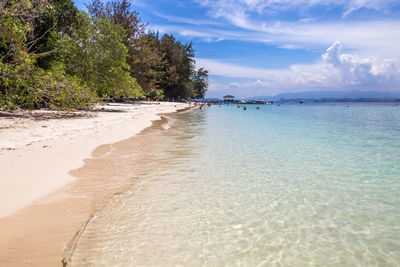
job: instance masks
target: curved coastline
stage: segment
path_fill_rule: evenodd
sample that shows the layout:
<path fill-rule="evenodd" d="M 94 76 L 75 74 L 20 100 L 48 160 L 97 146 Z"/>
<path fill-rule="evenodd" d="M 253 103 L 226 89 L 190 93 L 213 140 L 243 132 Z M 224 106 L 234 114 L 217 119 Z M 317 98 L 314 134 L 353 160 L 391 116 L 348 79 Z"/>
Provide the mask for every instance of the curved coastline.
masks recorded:
<path fill-rule="evenodd" d="M 155 140 L 160 140 L 156 137 L 148 137 L 151 136 L 156 136 L 159 131 L 164 131 L 169 129 L 170 125 L 174 123 L 174 119 L 168 115 L 172 113 L 159 113 L 160 119 L 153 121 L 151 126 L 144 129 L 136 135 L 116 143 L 110 146 L 100 146 L 95 149 L 92 154 L 99 163 L 95 165 L 106 165 L 111 160 L 119 161 L 121 156 L 124 158 L 132 156 L 131 162 L 136 161 L 134 162 L 152 161 L 147 155 L 139 155 L 139 152 L 143 149 L 139 146 L 142 144 L 150 144 L 155 145 Z M 78 243 L 85 232 L 87 226 L 96 215 L 97 212 L 100 211 L 112 200 L 113 196 L 122 194 L 132 186 L 132 176 L 147 170 L 143 164 L 137 164 L 141 166 L 135 167 L 135 173 L 125 175 L 123 178 L 115 176 L 118 181 L 119 187 L 112 190 L 99 201 L 95 209 L 83 223 L 81 227 L 69 241 L 64 248 L 62 262 L 63 266 L 71 266 L 73 256 Z M 86 173 L 93 173 L 97 167 L 94 166 L 87 162 L 83 167 L 77 170 L 74 175 L 79 178 L 85 179 Z M 192 107 L 188 107 L 176 110 L 176 113 L 188 112 L 194 108 Z M 118 154 L 118 150 L 122 150 L 122 152 Z"/>
<path fill-rule="evenodd" d="M 95 202 L 101 198 L 94 200 L 99 188 L 94 187 L 93 193 L 86 190 L 91 189 L 87 182 L 72 177 L 75 171 L 67 172 L 85 164 L 93 158 L 104 157 L 103 151 L 126 139 L 134 137 L 152 125 L 154 121 L 159 120 L 162 113 L 169 113 L 188 108 L 190 105 L 179 103 L 163 103 L 156 108 L 149 105 L 139 107 L 134 114 L 125 113 L 125 120 L 106 121 L 103 127 L 84 128 L 60 137 L 52 137 L 40 141 L 30 146 L 22 146 L 14 150 L 4 150 L 0 154 L 0 162 L 5 163 L 13 159 L 15 164 L 7 165 L 2 165 L 5 173 L 9 170 L 13 171 L 21 160 L 25 162 L 29 160 L 33 162 L 22 172 L 16 172 L 20 175 L 32 174 L 24 177 L 24 181 L 28 181 L 26 188 L 22 188 L 23 184 L 14 183 L 14 187 L 22 189 L 14 194 L 15 199 L 24 197 L 24 191 L 35 190 L 29 187 L 30 183 L 39 183 L 44 181 L 38 176 L 41 172 L 29 171 L 30 166 L 52 158 L 65 159 L 65 166 L 60 169 L 56 168 L 60 165 L 48 163 L 48 168 L 54 169 L 45 181 L 56 180 L 53 187 L 39 188 L 39 197 L 18 202 L 7 201 L 3 200 L 3 205 L 12 205 L 16 211 L 9 211 L 0 218 L 0 263 L 14 265 L 53 266 L 61 263 L 61 254 L 66 243 L 90 216 L 100 202 Z M 50 121 L 41 121 L 37 127 L 44 128 L 42 124 L 51 125 L 46 130 L 53 127 Z M 123 125 L 129 121 L 136 123 L 136 129 L 131 125 Z M 104 129 L 107 133 L 99 137 L 100 129 Z M 81 182 L 85 185 L 77 190 L 76 185 Z M 111 127 L 119 123 L 121 125 L 117 130 Z M 95 119 L 96 123 L 101 123 L 100 116 Z M 94 185 L 101 181 L 93 180 Z M 74 144 L 69 146 L 70 138 Z M 103 142 L 107 139 L 114 142 Z M 89 136 L 97 138 L 89 140 Z M 67 152 L 61 153 L 67 147 Z M 69 166 L 75 166 L 69 169 L 65 170 Z M 8 133 L 16 132 L 11 129 Z M 72 124 L 79 122 L 73 120 Z M 75 149 L 74 154 L 69 153 Z M 37 176 L 39 181 L 34 181 Z M 41 171 L 46 174 L 45 169 Z M 3 180 L 2 184 L 8 182 Z M 103 193 L 102 197 L 108 195 Z M 56 127 L 58 122 L 54 122 Z M 111 133 L 115 133 L 112 137 Z"/>

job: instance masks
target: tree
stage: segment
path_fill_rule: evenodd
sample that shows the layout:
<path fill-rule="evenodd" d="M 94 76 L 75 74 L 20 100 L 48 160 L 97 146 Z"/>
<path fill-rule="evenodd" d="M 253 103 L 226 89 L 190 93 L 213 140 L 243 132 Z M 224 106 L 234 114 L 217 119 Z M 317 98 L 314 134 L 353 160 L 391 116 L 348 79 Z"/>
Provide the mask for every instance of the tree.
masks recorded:
<path fill-rule="evenodd" d="M 145 24 L 141 20 L 138 13 L 132 9 L 131 1 L 127 0 L 114 0 L 104 3 L 98 0 L 92 0 L 87 6 L 89 13 L 92 18 L 103 19 L 109 20 L 112 24 L 117 25 L 125 30 L 125 35 L 123 40 L 128 52 L 126 60 L 130 68 L 131 76 L 137 78 L 138 82 L 147 96 L 162 96 L 156 88 L 156 69 L 159 64 L 160 58 L 156 49 L 157 45 L 152 37 L 144 34 L 145 28 Z"/>
<path fill-rule="evenodd" d="M 200 87 L 200 80 L 197 84 L 196 90 L 193 86 L 194 70 L 194 51 L 191 43 L 182 43 L 174 38 L 174 36 L 166 34 L 160 39 L 158 34 L 151 32 L 144 35 L 145 25 L 141 20 L 138 13 L 132 10 L 132 5 L 130 0 L 112 0 L 105 3 L 99 0 L 92 0 L 88 6 L 89 13 L 91 17 L 99 19 L 104 18 L 108 19 L 112 24 L 117 25 L 125 29 L 126 34 L 124 43 L 128 50 L 128 54 L 126 60 L 130 67 L 131 76 L 137 78 L 138 82 L 141 86 L 146 96 L 159 98 L 164 96 L 177 99 L 192 97 L 198 93 L 202 95 L 200 91 L 196 92 Z"/>
<path fill-rule="evenodd" d="M 164 93 L 160 88 L 160 80 L 162 76 L 162 68 L 164 63 L 161 55 L 159 38 L 157 33 L 148 33 L 138 38 L 132 45 L 129 50 L 129 55 L 127 62 L 130 66 L 130 71 L 132 76 L 137 78 L 138 82 L 141 86 L 147 97 L 162 98 L 164 97 Z"/>
<path fill-rule="evenodd" d="M 54 108 L 64 108 L 81 107 L 86 106 L 95 100 L 91 90 L 72 77 L 66 76 L 61 68 L 55 68 L 51 70 L 45 70 L 37 66 L 37 59 L 49 52 L 37 53 L 31 49 L 35 44 L 42 40 L 44 35 L 39 36 L 35 35 L 34 29 L 39 24 L 36 22 L 46 15 L 53 7 L 47 0 L 22 0 L 18 1 L 0 0 L 0 45 L 0 109 L 29 108 L 33 108 L 41 106 L 46 106 Z M 46 29 L 46 33 L 52 31 Z"/>
<path fill-rule="evenodd" d="M 207 73 L 204 69 L 194 72 L 194 51 L 191 43 L 182 43 L 173 36 L 166 34 L 160 38 L 158 33 L 150 32 L 145 35 L 145 25 L 141 20 L 137 12 L 133 10 L 130 0 L 113 0 L 104 4 L 99 0 L 93 0 L 88 7 L 90 15 L 79 11 L 74 5 L 73 0 L 0 0 L 0 109 L 49 107 L 66 109 L 74 107 L 86 107 L 97 100 L 97 96 L 104 96 L 116 98 L 127 97 L 149 97 L 160 98 L 165 96 L 177 99 L 203 96 L 207 86 Z"/>
<path fill-rule="evenodd" d="M 197 99 L 204 98 L 205 94 L 207 90 L 208 84 L 208 71 L 203 68 L 200 68 L 196 73 L 195 71 L 192 78 L 194 93 L 193 97 Z"/>
<path fill-rule="evenodd" d="M 124 40 L 124 44 L 128 47 L 131 45 L 133 41 L 139 37 L 144 33 L 146 24 L 142 22 L 139 16 L 138 12 L 132 10 L 132 5 L 130 0 L 116 0 L 108 1 L 105 5 L 99 0 L 92 0 L 87 6 L 89 13 L 92 18 L 106 18 L 113 24 L 121 26 L 125 31 L 126 35 Z"/>
<path fill-rule="evenodd" d="M 160 49 L 165 63 L 163 67 L 163 75 L 160 84 L 166 96 L 170 98 L 178 99 L 191 97 L 193 93 L 191 85 L 191 79 L 194 69 L 194 51 L 191 43 L 183 44 L 177 40 L 172 35 L 164 34 L 160 42 Z"/>
<path fill-rule="evenodd" d="M 33 30 L 35 26 L 36 20 L 38 18 L 45 12 L 47 1 L 33 0 L 24 0 L 18 1 L 4 0 L 0 0 L 0 25 L 1 29 L 0 34 L 0 57 L 3 62 L 11 62 L 14 58 L 22 53 L 28 53 L 29 47 L 37 40 L 33 34 Z"/>
<path fill-rule="evenodd" d="M 125 97 L 139 97 L 143 95 L 140 87 L 134 78 L 129 75 L 129 66 L 126 62 L 127 50 L 123 42 L 125 31 L 117 25 L 111 24 L 109 20 L 105 18 L 90 18 L 87 14 L 81 13 L 79 27 L 70 34 L 61 39 L 59 44 L 62 48 L 60 59 L 64 64 L 66 72 L 70 75 L 80 77 L 90 87 L 95 89 L 99 96 L 108 96 L 116 98 Z"/>
<path fill-rule="evenodd" d="M 57 44 L 56 40 L 66 34 L 71 34 L 74 28 L 78 27 L 78 18 L 79 10 L 74 5 L 73 0 L 48 0 L 49 6 L 42 15 L 37 18 L 33 31 L 33 35 L 36 40 L 33 41 L 29 48 L 29 52 L 41 55 L 37 60 L 37 65 L 42 68 L 49 70 L 56 59 L 56 53 L 58 50 L 56 44 Z"/>

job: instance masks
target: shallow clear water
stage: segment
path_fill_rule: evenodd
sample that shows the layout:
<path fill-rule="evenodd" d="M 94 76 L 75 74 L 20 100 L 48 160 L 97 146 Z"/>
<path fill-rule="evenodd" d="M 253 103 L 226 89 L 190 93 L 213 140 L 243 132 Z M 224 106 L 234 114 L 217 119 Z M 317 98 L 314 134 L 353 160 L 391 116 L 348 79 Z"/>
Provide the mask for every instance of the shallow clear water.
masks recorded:
<path fill-rule="evenodd" d="M 73 259 L 76 264 L 94 265 L 197 266 L 274 266 L 335 265 L 340 266 L 367 265 L 400 266 L 400 105 L 391 104 L 322 103 L 324 104 L 262 105 L 258 111 L 254 105 L 249 105 L 246 112 L 235 105 L 216 106 L 178 115 L 174 124 L 162 133 L 145 171 L 139 175 L 132 174 L 132 184 L 115 196 L 89 223 L 82 239 L 78 245 Z"/>

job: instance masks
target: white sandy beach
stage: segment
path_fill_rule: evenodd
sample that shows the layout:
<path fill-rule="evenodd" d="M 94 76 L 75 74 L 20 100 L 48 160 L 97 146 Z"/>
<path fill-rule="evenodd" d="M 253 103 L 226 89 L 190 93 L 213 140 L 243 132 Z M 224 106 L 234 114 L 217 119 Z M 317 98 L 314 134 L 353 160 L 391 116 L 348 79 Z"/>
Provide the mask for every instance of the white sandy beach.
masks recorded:
<path fill-rule="evenodd" d="M 74 112 L 74 118 L 53 118 L 61 114 L 50 111 L 35 111 L 27 116 L 4 114 L 0 119 L 0 266 L 61 266 L 63 249 L 92 213 L 102 198 L 107 196 L 119 182 L 110 176 L 102 177 L 102 173 L 109 169 L 105 166 L 95 167 L 88 179 L 79 180 L 70 174 L 87 163 L 87 159 L 100 157 L 113 150 L 113 145 L 122 140 L 127 140 L 151 125 L 153 121 L 160 119 L 158 114 L 175 112 L 180 109 L 188 108 L 190 104 L 164 102 L 158 103 L 153 102 L 138 104 L 110 104 L 97 107 L 99 112 Z M 37 119 L 50 116 L 52 119 Z M 113 166 L 109 171 L 116 171 Z M 103 188 L 97 193 L 98 187 Z"/>
<path fill-rule="evenodd" d="M 0 191 L 0 217 L 7 216 L 65 185 L 74 179 L 68 172 L 81 166 L 85 158 L 89 158 L 96 147 L 103 144 L 110 144 L 130 137 L 138 133 L 145 128 L 151 125 L 151 122 L 159 118 L 156 114 L 172 112 L 188 106 L 187 104 L 179 103 L 159 102 L 161 103 L 135 104 L 111 104 L 100 107 L 104 111 L 89 114 L 89 117 L 66 119 L 34 120 L 27 118 L 0 118 L 0 164 L 1 168 Z"/>

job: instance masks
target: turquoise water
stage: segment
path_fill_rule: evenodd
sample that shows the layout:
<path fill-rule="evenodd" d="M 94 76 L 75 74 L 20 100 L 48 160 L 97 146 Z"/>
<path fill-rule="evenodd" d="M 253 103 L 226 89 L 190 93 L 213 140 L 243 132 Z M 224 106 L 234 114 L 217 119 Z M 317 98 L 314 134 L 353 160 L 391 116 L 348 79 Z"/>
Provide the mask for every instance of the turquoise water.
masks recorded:
<path fill-rule="evenodd" d="M 85 246 L 78 244 L 74 262 L 87 265 L 198 266 L 302 266 L 306 265 L 361 266 L 400 266 L 400 106 L 392 103 L 367 104 L 363 103 L 310 104 L 262 105 L 258 111 L 254 105 L 248 105 L 246 112 L 233 105 L 216 106 L 177 115 L 169 129 L 162 132 L 147 172 L 131 176 L 134 181 L 124 192 L 115 196 L 106 207 L 98 213 L 86 229 Z"/>

